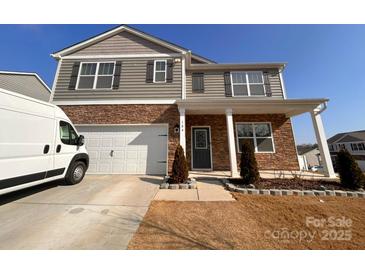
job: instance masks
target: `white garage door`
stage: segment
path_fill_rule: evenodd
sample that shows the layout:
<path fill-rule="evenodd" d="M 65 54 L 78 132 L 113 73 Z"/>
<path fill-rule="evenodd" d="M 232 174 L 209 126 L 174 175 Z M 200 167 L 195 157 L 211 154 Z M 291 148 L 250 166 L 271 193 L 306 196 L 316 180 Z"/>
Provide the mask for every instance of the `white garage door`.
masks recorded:
<path fill-rule="evenodd" d="M 166 174 L 167 146 L 167 126 L 159 125 L 148 125 L 144 126 L 77 126 L 79 133 L 85 136 L 85 143 L 90 159 L 88 173 L 97 174 Z"/>

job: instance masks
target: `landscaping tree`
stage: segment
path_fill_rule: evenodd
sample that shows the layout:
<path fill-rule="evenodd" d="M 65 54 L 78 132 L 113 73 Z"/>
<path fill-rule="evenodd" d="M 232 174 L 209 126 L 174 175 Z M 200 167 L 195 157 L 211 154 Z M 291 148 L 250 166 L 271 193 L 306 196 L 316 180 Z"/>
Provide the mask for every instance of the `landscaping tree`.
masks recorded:
<path fill-rule="evenodd" d="M 247 140 L 246 142 L 244 142 L 241 148 L 242 154 L 241 152 L 240 167 L 240 175 L 244 184 L 253 184 L 255 183 L 260 179 L 256 160 L 253 147 L 252 146 Z"/>
<path fill-rule="evenodd" d="M 351 154 L 347 151 L 347 150 L 343 149 L 337 153 L 337 161 L 336 163 L 340 177 L 341 184 L 345 187 L 348 188 L 357 189 L 365 186 L 365 177 L 358 165 Z"/>
<path fill-rule="evenodd" d="M 188 166 L 184 153 L 184 151 L 181 145 L 178 145 L 177 150 L 176 148 L 174 159 L 172 171 L 171 182 L 172 183 L 180 184 L 185 182 L 188 178 L 189 171 L 188 170 Z"/>

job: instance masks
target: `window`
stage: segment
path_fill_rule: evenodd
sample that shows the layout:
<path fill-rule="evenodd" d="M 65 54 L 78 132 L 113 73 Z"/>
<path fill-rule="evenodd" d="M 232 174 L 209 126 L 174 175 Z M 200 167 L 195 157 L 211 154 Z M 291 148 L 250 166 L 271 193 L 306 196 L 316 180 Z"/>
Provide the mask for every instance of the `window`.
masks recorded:
<path fill-rule="evenodd" d="M 60 121 L 60 138 L 62 142 L 62 143 L 70 145 L 76 145 L 78 136 L 76 133 L 76 132 L 70 124 L 64 121 Z"/>
<path fill-rule="evenodd" d="M 167 61 L 165 60 L 155 60 L 154 63 L 154 77 L 153 82 L 166 82 L 166 73 Z"/>
<path fill-rule="evenodd" d="M 200 92 L 204 92 L 204 73 L 193 73 L 192 76 L 192 91 Z"/>
<path fill-rule="evenodd" d="M 338 144 L 339 150 L 343 150 L 341 149 L 346 150 L 346 148 L 345 144 Z"/>
<path fill-rule="evenodd" d="M 241 154 L 241 148 L 243 143 L 248 141 L 252 146 L 256 152 L 274 152 L 274 146 L 272 132 L 270 123 L 236 123 L 237 142 L 238 150 Z"/>
<path fill-rule="evenodd" d="M 363 143 L 351 143 L 351 147 L 352 151 L 364 151 L 365 149 L 365 144 Z"/>
<path fill-rule="evenodd" d="M 232 97 L 233 96 L 265 96 L 265 91 L 263 73 L 260 71 L 253 71 L 251 72 L 231 72 Z"/>
<path fill-rule="evenodd" d="M 104 63 L 81 63 L 77 89 L 111 89 L 112 85 L 114 72 L 115 62 L 106 62 Z"/>
<path fill-rule="evenodd" d="M 203 129 L 195 129 L 194 133 L 195 141 L 194 139 L 195 145 L 195 149 L 207 149 L 208 145 L 208 141 L 207 130 Z"/>

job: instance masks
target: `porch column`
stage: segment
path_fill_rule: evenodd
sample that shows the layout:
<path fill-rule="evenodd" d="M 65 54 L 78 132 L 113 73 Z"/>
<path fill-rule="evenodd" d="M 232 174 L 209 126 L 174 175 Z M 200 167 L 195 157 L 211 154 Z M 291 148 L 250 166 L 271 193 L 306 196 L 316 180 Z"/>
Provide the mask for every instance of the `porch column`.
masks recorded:
<path fill-rule="evenodd" d="M 319 148 L 325 175 L 331 178 L 335 178 L 335 174 L 332 163 L 326 137 L 325 134 L 324 128 L 320 114 L 320 111 L 313 110 L 312 112 L 311 110 L 311 116 L 316 137 L 318 146 Z"/>
<path fill-rule="evenodd" d="M 232 109 L 226 109 L 226 121 L 227 127 L 228 141 L 229 153 L 230 161 L 231 173 L 231 177 L 238 177 L 237 163 L 236 156 L 235 139 L 234 134 L 234 130 L 232 113 Z"/>
<path fill-rule="evenodd" d="M 186 154 L 186 144 L 185 127 L 185 108 L 179 108 L 180 118 L 180 125 L 179 129 L 180 139 L 180 144 L 182 147 L 184 151 L 185 156 Z"/>

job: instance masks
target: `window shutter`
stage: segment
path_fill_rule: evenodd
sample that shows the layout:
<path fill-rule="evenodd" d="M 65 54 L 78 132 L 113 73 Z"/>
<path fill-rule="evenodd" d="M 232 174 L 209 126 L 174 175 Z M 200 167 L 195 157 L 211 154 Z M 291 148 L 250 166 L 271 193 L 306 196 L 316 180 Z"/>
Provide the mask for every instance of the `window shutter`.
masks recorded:
<path fill-rule="evenodd" d="M 264 83 L 266 94 L 266 96 L 271 97 L 272 95 L 270 84 L 269 78 L 269 74 L 268 72 L 264 72 L 263 76 L 264 78 Z"/>
<path fill-rule="evenodd" d="M 232 97 L 232 90 L 231 83 L 230 72 L 225 72 L 224 75 L 225 94 L 226 97 Z"/>
<path fill-rule="evenodd" d="M 71 90 L 75 90 L 78 76 L 80 64 L 80 62 L 75 62 L 73 65 L 72 71 L 71 75 L 68 89 Z"/>
<path fill-rule="evenodd" d="M 122 62 L 121 61 L 117 61 L 115 65 L 114 74 L 113 85 L 113 89 L 118 89 L 119 87 L 121 71 Z"/>
<path fill-rule="evenodd" d="M 173 62 L 172 60 L 168 60 L 167 63 L 166 81 L 166 82 L 171 83 L 172 83 L 173 79 Z"/>
<path fill-rule="evenodd" d="M 154 62 L 155 61 L 151 60 L 147 62 L 146 73 L 146 83 L 152 83 L 153 81 L 154 66 Z"/>
<path fill-rule="evenodd" d="M 192 91 L 200 92 L 204 92 L 204 73 L 193 73 L 192 76 Z"/>

